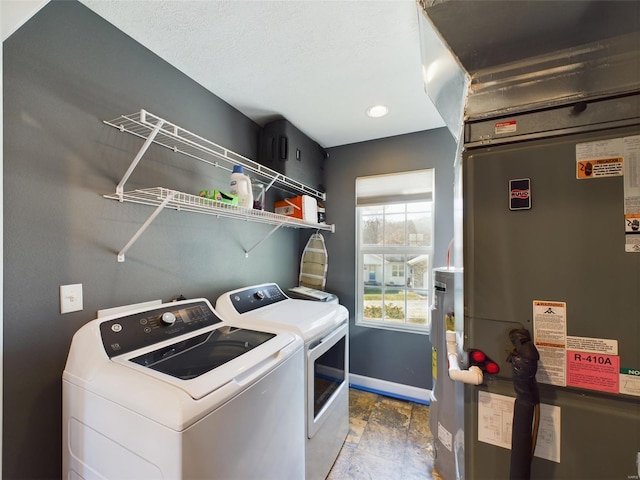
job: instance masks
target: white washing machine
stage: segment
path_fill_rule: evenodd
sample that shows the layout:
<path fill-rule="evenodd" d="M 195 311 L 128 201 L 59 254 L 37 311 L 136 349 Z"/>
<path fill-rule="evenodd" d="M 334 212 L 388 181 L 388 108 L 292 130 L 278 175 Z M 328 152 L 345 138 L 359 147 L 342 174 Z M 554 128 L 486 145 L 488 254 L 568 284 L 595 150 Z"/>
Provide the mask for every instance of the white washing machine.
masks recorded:
<path fill-rule="evenodd" d="M 299 336 L 268 325 L 258 329 L 238 328 L 220 318 L 206 299 L 196 299 L 140 308 L 94 320 L 85 325 L 74 335 L 63 376 L 63 479 L 247 479 L 303 479 L 305 474 L 303 433 L 305 413 L 302 404 L 304 399 L 303 342 Z"/>
<path fill-rule="evenodd" d="M 340 304 L 288 298 L 276 283 L 251 286 L 225 293 L 217 299 L 216 310 L 226 318 L 246 328 L 260 329 L 268 327 L 285 329 L 302 337 L 304 344 L 305 369 L 304 407 L 306 411 L 305 459 L 307 479 L 325 479 L 337 457 L 349 431 L 348 378 L 348 310 Z"/>

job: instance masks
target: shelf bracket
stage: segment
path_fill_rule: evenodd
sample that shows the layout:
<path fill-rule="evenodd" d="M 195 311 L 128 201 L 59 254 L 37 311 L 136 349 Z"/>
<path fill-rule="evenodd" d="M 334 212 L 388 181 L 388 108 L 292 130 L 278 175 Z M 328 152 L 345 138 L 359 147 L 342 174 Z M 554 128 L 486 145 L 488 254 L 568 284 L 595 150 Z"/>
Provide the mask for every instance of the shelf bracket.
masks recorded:
<path fill-rule="evenodd" d="M 267 192 L 274 184 L 277 178 L 278 177 L 274 177 L 268 184 L 265 188 L 265 192 Z"/>
<path fill-rule="evenodd" d="M 122 198 L 124 191 L 124 186 L 127 181 L 134 170 L 159 132 L 165 121 L 159 118 L 158 122 L 147 138 L 127 170 L 118 184 L 116 188 L 116 193 Z"/>
<path fill-rule="evenodd" d="M 283 223 L 276 225 L 268 234 L 252 247 L 250 249 L 246 250 L 245 251 L 245 258 L 248 258 L 251 252 L 265 241 L 274 233 L 285 224 Z"/>
<path fill-rule="evenodd" d="M 158 205 L 154 211 L 133 236 L 129 241 L 117 255 L 117 262 L 124 262 L 126 253 L 129 249 L 137 240 L 144 232 L 153 221 L 164 208 L 172 201 L 177 191 L 170 191 L 165 199 Z"/>

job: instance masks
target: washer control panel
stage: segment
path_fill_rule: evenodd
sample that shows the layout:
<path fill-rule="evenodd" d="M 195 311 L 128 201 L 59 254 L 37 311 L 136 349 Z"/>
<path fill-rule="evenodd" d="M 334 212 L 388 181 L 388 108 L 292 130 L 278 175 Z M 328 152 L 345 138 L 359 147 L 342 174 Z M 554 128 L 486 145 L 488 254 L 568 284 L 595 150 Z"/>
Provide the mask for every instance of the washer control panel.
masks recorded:
<path fill-rule="evenodd" d="M 277 284 L 265 284 L 230 293 L 229 298 L 232 304 L 238 313 L 242 314 L 282 301 L 289 299 L 282 291 Z"/>
<path fill-rule="evenodd" d="M 222 321 L 204 301 L 195 301 L 188 303 L 181 303 L 174 306 L 168 305 L 159 308 L 120 317 L 100 324 L 100 331 L 104 348 L 110 358 L 119 355 L 203 328 L 218 323 Z"/>

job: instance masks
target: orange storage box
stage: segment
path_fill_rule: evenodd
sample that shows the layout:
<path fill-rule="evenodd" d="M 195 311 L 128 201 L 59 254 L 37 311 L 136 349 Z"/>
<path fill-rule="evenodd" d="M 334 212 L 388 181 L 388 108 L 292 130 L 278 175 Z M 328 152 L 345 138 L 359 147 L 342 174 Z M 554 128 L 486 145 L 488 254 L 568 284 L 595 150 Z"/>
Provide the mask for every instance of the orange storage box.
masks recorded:
<path fill-rule="evenodd" d="M 311 196 L 305 195 L 274 202 L 274 213 L 301 219 L 308 222 L 318 223 L 317 210 L 317 200 Z"/>

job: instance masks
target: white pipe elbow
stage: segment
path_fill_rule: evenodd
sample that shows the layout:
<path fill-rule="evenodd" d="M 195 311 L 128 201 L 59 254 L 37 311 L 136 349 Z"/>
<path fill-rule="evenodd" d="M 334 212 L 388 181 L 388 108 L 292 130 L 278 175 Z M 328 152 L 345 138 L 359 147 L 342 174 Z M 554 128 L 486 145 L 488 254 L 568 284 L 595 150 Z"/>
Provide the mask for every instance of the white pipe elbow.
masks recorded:
<path fill-rule="evenodd" d="M 468 370 L 455 370 L 449 369 L 449 376 L 452 380 L 468 384 L 474 385 L 478 385 L 482 384 L 483 380 L 483 372 L 479 367 L 475 366 L 471 366 Z"/>
<path fill-rule="evenodd" d="M 483 372 L 478 366 L 472 366 L 467 370 L 461 370 L 458 360 L 456 340 L 456 332 L 449 330 L 446 332 L 447 350 L 447 355 L 449 363 L 448 373 L 451 380 L 479 386 L 483 381 Z"/>

